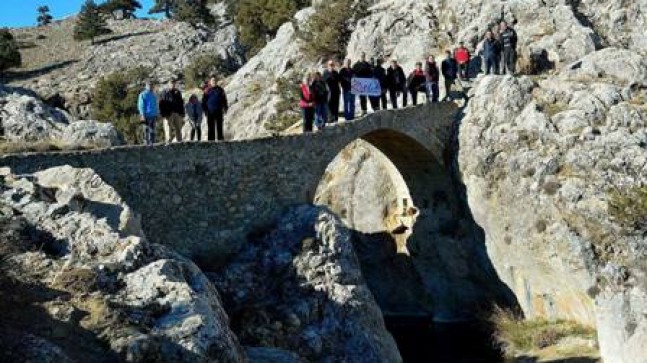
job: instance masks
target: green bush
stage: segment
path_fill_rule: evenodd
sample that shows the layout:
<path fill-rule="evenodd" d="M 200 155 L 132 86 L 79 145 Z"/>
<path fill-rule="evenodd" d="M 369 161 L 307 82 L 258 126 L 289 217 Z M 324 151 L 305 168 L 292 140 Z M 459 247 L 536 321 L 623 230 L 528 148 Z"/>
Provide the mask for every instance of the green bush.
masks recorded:
<path fill-rule="evenodd" d="M 632 234 L 638 231 L 643 231 L 647 230 L 647 186 L 632 186 L 632 187 L 616 189 L 609 193 L 608 204 L 608 208 L 611 218 L 622 226 L 625 234 Z"/>
<path fill-rule="evenodd" d="M 19 46 L 17 42 L 9 31 L 5 29 L 0 29 L 0 73 L 10 68 L 15 67 L 19 67 L 21 64 L 21 55 L 19 51 Z"/>
<path fill-rule="evenodd" d="M 298 74 L 293 73 L 285 77 L 280 77 L 276 82 L 279 95 L 279 101 L 276 106 L 277 114 L 266 121 L 264 126 L 267 130 L 275 132 L 281 132 L 291 127 L 301 119 L 300 112 L 299 102 L 301 98 L 300 89 L 300 79 Z"/>
<path fill-rule="evenodd" d="M 252 56 L 265 46 L 269 38 L 273 38 L 281 25 L 291 20 L 296 12 L 300 9 L 310 5 L 310 1 L 302 0 L 242 0 L 235 4 L 229 3 L 230 12 L 235 12 L 233 17 L 239 32 L 241 41 L 246 47 L 248 57 Z"/>
<path fill-rule="evenodd" d="M 143 90 L 146 80 L 149 76 L 151 71 L 147 68 L 139 67 L 126 72 L 115 73 L 107 76 L 99 80 L 93 95 L 92 114 L 93 118 L 103 122 L 110 122 L 114 124 L 116 128 L 125 138 L 128 144 L 132 144 L 141 143 L 143 137 L 142 128 L 139 122 L 137 104 L 139 93 Z"/>
<path fill-rule="evenodd" d="M 200 87 L 212 74 L 222 78 L 226 77 L 232 74 L 237 70 L 237 66 L 230 61 L 220 56 L 206 55 L 199 55 L 184 70 L 185 84 L 189 87 Z"/>
<path fill-rule="evenodd" d="M 215 26 L 217 22 L 208 9 L 207 4 L 210 1 L 204 0 L 155 0 L 153 7 L 149 10 L 149 14 L 160 13 L 164 13 L 167 18 L 172 18 L 180 21 L 187 22 L 193 25 L 202 24 L 211 26 Z"/>
<path fill-rule="evenodd" d="M 304 51 L 311 59 L 332 58 L 343 58 L 346 53 L 346 49 L 355 25 L 358 20 L 368 15 L 368 4 L 367 0 L 339 0 L 335 1 L 330 1 L 316 7 L 316 12 L 312 15 L 303 31 L 299 32 L 300 37 L 304 40 Z"/>

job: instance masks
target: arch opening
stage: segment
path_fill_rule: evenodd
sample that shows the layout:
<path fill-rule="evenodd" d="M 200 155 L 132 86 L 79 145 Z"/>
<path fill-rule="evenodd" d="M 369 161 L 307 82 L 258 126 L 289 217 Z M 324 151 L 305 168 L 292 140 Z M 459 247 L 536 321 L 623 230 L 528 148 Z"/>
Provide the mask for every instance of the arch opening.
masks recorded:
<path fill-rule="evenodd" d="M 314 203 L 328 208 L 339 216 L 354 235 L 353 241 L 365 278 L 384 314 L 422 314 L 432 316 L 435 321 L 445 322 L 474 320 L 476 312 L 485 310 L 494 304 L 507 305 L 510 297 L 506 286 L 502 284 L 488 258 L 483 231 L 474 222 L 456 184 L 447 167 L 422 142 L 396 130 L 380 129 L 364 135 L 346 145 L 328 165 L 316 189 Z"/>

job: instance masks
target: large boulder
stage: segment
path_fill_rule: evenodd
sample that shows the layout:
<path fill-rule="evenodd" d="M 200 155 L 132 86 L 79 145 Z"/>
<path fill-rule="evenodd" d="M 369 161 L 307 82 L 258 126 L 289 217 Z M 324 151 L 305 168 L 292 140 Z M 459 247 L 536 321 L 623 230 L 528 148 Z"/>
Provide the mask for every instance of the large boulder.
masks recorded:
<path fill-rule="evenodd" d="M 16 176 L 3 169 L 0 190 L 1 222 L 4 228 L 1 240 L 2 270 L 0 301 L 4 309 L 3 327 L 23 330 L 37 339 L 55 340 L 71 361 L 186 362 L 246 362 L 245 354 L 229 327 L 229 323 L 216 290 L 206 277 L 192 262 L 168 249 L 146 240 L 141 228 L 139 217 L 127 206 L 116 192 L 91 170 L 59 167 L 29 175 Z M 53 347 L 44 350 L 35 361 L 42 361 L 53 354 L 62 355 Z M 23 309 L 5 304 L 5 299 L 25 302 L 31 308 Z"/>
<path fill-rule="evenodd" d="M 53 107 L 45 103 L 32 92 L 24 89 L 5 87 L 0 87 L 0 130 L 8 141 L 21 142 L 51 141 L 70 146 L 93 144 L 91 145 L 110 146 L 123 144 L 123 139 L 112 124 L 93 121 L 76 120 L 66 111 Z"/>
<path fill-rule="evenodd" d="M 633 220 L 624 203 L 642 205 L 635 195 L 647 184 L 647 130 L 646 90 L 636 85 L 645 83 L 644 58 L 626 50 L 605 50 L 581 59 L 581 66 L 537 82 L 525 77 L 484 77 L 475 87 L 460 129 L 460 170 L 468 191 L 469 204 L 476 220 L 485 231 L 489 255 L 500 276 L 515 293 L 526 316 L 573 319 L 597 328 L 601 350 L 605 362 L 617 363 L 646 362 L 647 328 L 644 276 L 646 271 L 642 261 L 647 253 L 644 225 Z"/>
<path fill-rule="evenodd" d="M 295 353 L 304 361 L 317 362 L 337 361 L 358 362 L 402 362 L 395 342 L 385 328 L 381 312 L 363 278 L 351 241 L 351 234 L 334 215 L 322 208 L 310 206 L 299 206 L 287 210 L 274 226 L 258 233 L 235 260 L 223 270 L 210 275 L 224 298 L 225 307 L 232 319 L 237 335 L 245 345 L 277 348 Z"/>

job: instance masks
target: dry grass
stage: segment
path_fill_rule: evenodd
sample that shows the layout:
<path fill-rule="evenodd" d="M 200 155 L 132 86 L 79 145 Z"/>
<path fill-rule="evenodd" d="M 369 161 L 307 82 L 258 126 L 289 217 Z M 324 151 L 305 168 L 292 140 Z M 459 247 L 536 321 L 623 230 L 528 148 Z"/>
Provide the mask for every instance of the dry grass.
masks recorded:
<path fill-rule="evenodd" d="M 572 321 L 560 320 L 532 319 L 524 320 L 507 311 L 498 308 L 490 319 L 495 327 L 495 339 L 502 347 L 507 357 L 511 358 L 521 354 L 542 357 L 549 355 L 554 358 L 563 358 L 567 356 L 598 355 L 595 347 L 572 348 L 574 347 L 559 348 L 558 345 L 562 339 L 572 337 L 595 341 L 596 333 L 594 329 Z"/>
<path fill-rule="evenodd" d="M 0 155 L 10 154 L 27 153 L 54 152 L 59 151 L 90 150 L 108 147 L 110 145 L 100 142 L 89 142 L 78 144 L 67 144 L 57 140 L 45 140 L 47 141 L 29 142 L 14 142 L 0 141 Z"/>
<path fill-rule="evenodd" d="M 627 188 L 615 189 L 610 192 L 608 198 L 608 207 L 609 213 L 613 220 L 620 224 L 626 233 L 630 234 L 634 232 L 647 229 L 647 186 L 633 186 Z"/>

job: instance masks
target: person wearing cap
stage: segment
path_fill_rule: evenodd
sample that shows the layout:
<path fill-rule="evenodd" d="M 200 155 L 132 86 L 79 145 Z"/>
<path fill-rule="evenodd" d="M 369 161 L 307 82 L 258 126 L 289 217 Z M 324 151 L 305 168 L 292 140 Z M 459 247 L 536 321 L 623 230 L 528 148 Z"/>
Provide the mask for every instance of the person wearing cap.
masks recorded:
<path fill-rule="evenodd" d="M 177 142 L 182 142 L 182 129 L 185 113 L 183 97 L 179 89 L 177 89 L 177 83 L 175 79 L 169 80 L 169 87 L 161 93 L 159 104 L 159 111 L 165 123 L 165 132 L 166 130 L 165 140 L 167 143 L 171 142 L 174 137 Z"/>
<path fill-rule="evenodd" d="M 323 79 L 326 83 L 328 87 L 330 93 L 329 97 L 328 106 L 330 113 L 330 117 L 332 122 L 337 122 L 339 117 L 339 106 L 341 94 L 340 81 L 340 75 L 336 68 L 334 60 L 329 60 L 327 64 L 327 69 L 323 73 Z"/>
<path fill-rule="evenodd" d="M 455 49 L 454 54 L 455 59 L 458 64 L 459 76 L 462 80 L 468 80 L 468 69 L 471 57 L 469 50 L 464 46 L 464 42 L 461 41 L 458 48 Z"/>
<path fill-rule="evenodd" d="M 159 113 L 158 106 L 157 96 L 155 93 L 153 81 L 147 81 L 145 88 L 138 96 L 138 109 L 140 116 L 140 120 L 143 125 L 144 131 L 144 141 L 145 145 L 153 145 L 156 141 L 156 135 L 155 131 L 157 118 Z"/>
<path fill-rule="evenodd" d="M 392 59 L 389 67 L 387 71 L 387 84 L 392 105 L 393 109 L 398 109 L 398 104 L 397 99 L 400 93 L 403 95 L 403 107 L 407 107 L 407 80 L 404 72 L 402 68 L 398 63 L 397 59 Z"/>

